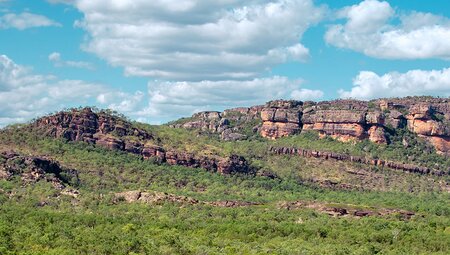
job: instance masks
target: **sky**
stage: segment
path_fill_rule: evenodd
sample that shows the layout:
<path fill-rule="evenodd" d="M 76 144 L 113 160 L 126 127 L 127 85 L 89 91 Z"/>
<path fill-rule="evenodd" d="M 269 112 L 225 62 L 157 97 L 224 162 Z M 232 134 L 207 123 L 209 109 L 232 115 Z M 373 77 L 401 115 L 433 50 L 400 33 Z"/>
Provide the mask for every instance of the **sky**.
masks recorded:
<path fill-rule="evenodd" d="M 450 2 L 446 0 L 395 0 L 390 1 L 370 0 L 246 0 L 55 0 L 0 0 L 0 127 L 28 121 L 39 116 L 72 107 L 91 106 L 116 110 L 137 121 L 159 124 L 205 110 L 221 111 L 228 108 L 261 104 L 274 99 L 311 100 L 315 101 L 349 98 L 365 100 L 382 97 L 400 97 L 414 95 L 450 96 Z"/>

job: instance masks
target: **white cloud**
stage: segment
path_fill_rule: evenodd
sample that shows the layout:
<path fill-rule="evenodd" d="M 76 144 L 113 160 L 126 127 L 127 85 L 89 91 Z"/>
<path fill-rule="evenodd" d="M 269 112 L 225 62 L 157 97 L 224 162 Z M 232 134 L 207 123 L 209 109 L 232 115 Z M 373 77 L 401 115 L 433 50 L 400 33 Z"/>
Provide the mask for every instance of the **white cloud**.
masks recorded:
<path fill-rule="evenodd" d="M 250 106 L 264 103 L 270 100 L 283 98 L 286 99 L 311 100 L 316 100 L 323 96 L 323 92 L 318 90 L 310 90 L 301 88 L 302 80 L 289 80 L 288 78 L 275 76 L 276 77 L 262 78 L 245 81 L 237 81 L 233 80 L 219 81 L 183 82 L 150 82 L 148 86 L 150 98 L 148 107 L 142 111 L 149 116 L 153 116 L 167 120 L 172 120 L 179 117 L 190 115 L 195 112 L 205 110 L 220 110 L 240 106 Z"/>
<path fill-rule="evenodd" d="M 323 91 L 319 90 L 301 89 L 299 90 L 295 90 L 291 92 L 291 98 L 297 100 L 304 101 L 313 100 L 311 101 L 316 101 L 324 96 L 324 95 Z"/>
<path fill-rule="evenodd" d="M 310 27 L 322 19 L 325 8 L 315 6 L 312 0 L 254 0 L 250 1 L 238 0 L 207 1 L 193 0 L 180 1 L 160 0 L 147 1 L 141 0 L 129 1 L 91 0 L 79 0 L 74 4 L 84 15 L 83 19 L 75 24 L 86 30 L 89 36 L 83 48 L 88 51 L 94 53 L 114 66 L 123 67 L 126 75 L 141 76 L 169 80 L 188 80 L 192 81 L 209 80 L 253 79 L 271 67 L 289 60 L 304 61 L 309 55 L 308 50 L 300 41 L 302 34 Z"/>
<path fill-rule="evenodd" d="M 331 26 L 327 31 L 324 39 L 330 44 L 340 48 L 345 48 L 360 52 L 372 57 L 388 59 L 424 59 L 431 58 L 450 59 L 450 19 L 428 13 L 413 12 L 405 15 L 396 14 L 393 8 L 386 1 L 370 0 L 366 0 L 358 4 L 347 7 L 338 12 L 338 17 L 348 19 L 344 25 L 339 24 Z M 390 20 L 394 21 L 398 19 L 400 24 L 391 23 Z"/>
<path fill-rule="evenodd" d="M 0 55 L 0 127 L 4 126 L 11 123 L 26 121 L 38 116 L 64 108 L 69 107 L 92 105 L 96 105 L 100 107 L 108 107 L 107 103 L 97 99 L 99 95 L 106 94 L 110 95 L 114 97 L 116 106 L 115 109 L 134 117 L 133 112 L 138 110 L 132 108 L 128 102 L 132 102 L 137 108 L 142 98 L 138 98 L 133 94 L 129 94 L 108 88 L 104 85 L 78 80 L 62 80 L 50 75 L 34 75 L 31 69 L 17 64 L 5 55 Z"/>
<path fill-rule="evenodd" d="M 138 91 L 127 93 L 100 84 L 77 80 L 63 80 L 51 75 L 45 75 L 33 74 L 32 69 L 19 65 L 4 55 L 0 55 L 0 109 L 0 127 L 13 122 L 22 122 L 44 114 L 68 107 L 94 105 L 103 108 L 109 108 L 121 112 L 134 119 L 151 123 L 159 123 L 190 115 L 197 111 L 208 110 L 221 110 L 232 107 L 257 105 L 273 99 L 317 100 L 323 96 L 323 92 L 318 90 L 310 90 L 302 87 L 302 80 L 290 80 L 285 77 L 256 78 L 248 81 L 231 80 L 221 81 L 177 82 L 162 82 L 154 81 L 148 83 L 148 94 Z M 57 59 L 57 54 L 52 56 Z"/>
<path fill-rule="evenodd" d="M 60 53 L 58 52 L 52 52 L 48 57 L 49 60 L 57 67 L 68 67 L 81 68 L 91 70 L 95 70 L 94 66 L 90 63 L 82 61 L 73 61 L 63 60 Z"/>
<path fill-rule="evenodd" d="M 367 71 L 360 72 L 353 82 L 353 88 L 349 91 L 340 90 L 339 93 L 342 98 L 370 99 L 381 97 L 396 97 L 420 95 L 450 96 L 450 68 L 447 69 L 426 71 L 422 70 L 412 70 L 405 73 L 391 72 L 380 76 L 373 72 Z"/>
<path fill-rule="evenodd" d="M 4 29 L 13 28 L 17 29 L 22 30 L 34 27 L 58 26 L 61 26 L 61 24 L 41 15 L 33 14 L 28 12 L 24 12 L 20 14 L 9 13 L 4 15 L 0 18 L 0 29 Z"/>

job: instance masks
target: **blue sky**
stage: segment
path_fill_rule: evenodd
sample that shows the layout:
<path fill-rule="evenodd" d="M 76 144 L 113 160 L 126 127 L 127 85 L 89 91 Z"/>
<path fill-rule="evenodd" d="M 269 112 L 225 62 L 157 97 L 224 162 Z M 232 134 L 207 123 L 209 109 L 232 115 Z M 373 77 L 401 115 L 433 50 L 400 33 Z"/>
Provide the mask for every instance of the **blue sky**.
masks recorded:
<path fill-rule="evenodd" d="M 226 108 L 259 104 L 278 98 L 302 100 L 327 100 L 339 98 L 366 99 L 415 95 L 450 96 L 450 3 L 446 0 L 423 1 L 419 0 L 402 1 L 354 0 L 336 1 L 314 0 L 225 0 L 219 1 L 169 0 L 50 0 L 46 1 L 0 0 L 0 126 L 29 120 L 37 116 L 70 107 L 86 105 L 115 109 L 137 120 L 152 123 L 161 123 L 202 110 L 222 110 Z"/>

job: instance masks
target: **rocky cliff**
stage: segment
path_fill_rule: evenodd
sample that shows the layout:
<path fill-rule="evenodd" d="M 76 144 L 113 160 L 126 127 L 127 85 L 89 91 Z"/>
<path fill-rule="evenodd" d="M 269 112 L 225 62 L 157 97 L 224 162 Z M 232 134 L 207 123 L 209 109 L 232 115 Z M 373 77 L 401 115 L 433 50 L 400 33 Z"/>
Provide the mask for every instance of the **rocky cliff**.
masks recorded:
<path fill-rule="evenodd" d="M 384 160 L 374 158 L 370 158 L 337 153 L 324 151 L 310 150 L 301 148 L 279 147 L 269 147 L 269 153 L 280 155 L 288 155 L 304 157 L 309 158 L 318 158 L 326 160 L 346 161 L 349 162 L 357 163 L 384 168 L 384 167 L 405 172 L 423 174 L 430 174 L 440 176 L 446 175 L 450 174 L 450 169 L 447 169 L 447 171 L 432 169 L 412 164 L 408 164 Z"/>
<path fill-rule="evenodd" d="M 54 115 L 43 117 L 35 121 L 32 125 L 33 128 L 44 135 L 56 138 L 63 138 L 69 141 L 82 141 L 111 150 L 117 150 L 140 155 L 145 159 L 151 159 L 161 163 L 166 163 L 170 165 L 178 165 L 193 168 L 202 168 L 206 170 L 223 174 L 240 173 L 250 173 L 251 169 L 245 158 L 236 155 L 232 155 L 226 158 L 217 156 L 200 156 L 174 150 L 169 150 L 157 145 L 158 139 L 152 134 L 147 131 L 134 127 L 132 123 L 120 117 L 105 111 L 94 112 L 91 108 L 84 108 L 60 112 Z M 207 119 L 211 121 L 221 119 L 219 113 L 209 112 L 199 114 L 200 118 Z M 201 129 L 201 125 L 191 124 L 196 127 Z"/>
<path fill-rule="evenodd" d="M 301 129 L 301 124 L 302 110 L 303 102 L 295 101 L 291 101 L 276 100 L 267 103 L 264 107 L 261 112 L 261 118 L 263 122 L 260 132 L 261 136 L 269 138 L 274 139 L 299 133 Z"/>
<path fill-rule="evenodd" d="M 37 182 L 43 180 L 51 183 L 53 187 L 59 190 L 63 190 L 67 184 L 76 184 L 78 181 L 78 174 L 76 170 L 62 168 L 58 163 L 49 159 L 43 157 L 27 156 L 18 154 L 18 153 L 9 151 L 9 152 L 0 152 L 0 179 L 10 179 L 18 175 L 24 184 L 28 184 Z"/>
<path fill-rule="evenodd" d="M 389 143 L 386 133 L 404 128 L 426 140 L 433 145 L 438 153 L 450 155 L 450 99 L 446 98 L 420 97 L 407 97 L 405 98 L 381 99 L 368 101 L 352 100 L 340 100 L 317 102 L 308 102 L 279 100 L 271 101 L 262 106 L 258 106 L 247 108 L 239 108 L 217 112 L 206 112 L 195 114 L 185 122 L 172 125 L 174 127 L 208 130 L 222 134 L 223 140 L 233 140 L 246 139 L 245 135 L 240 134 L 242 129 L 238 128 L 254 121 L 259 122 L 251 131 L 271 140 L 311 130 L 318 132 L 321 137 L 329 136 L 343 142 L 367 139 L 375 143 L 382 144 Z M 238 116 L 239 125 L 232 127 L 229 116 Z M 229 137 L 223 134 L 232 134 Z"/>
<path fill-rule="evenodd" d="M 170 123 L 170 127 L 177 128 L 194 129 L 219 134 L 222 140 L 229 141 L 233 141 L 247 139 L 249 133 L 256 133 L 260 127 L 261 118 L 260 117 L 263 106 L 255 106 L 251 107 L 244 107 L 229 109 L 222 112 L 210 111 L 200 112 L 193 115 L 189 118 L 183 119 Z M 250 132 L 246 130 L 250 128 Z"/>

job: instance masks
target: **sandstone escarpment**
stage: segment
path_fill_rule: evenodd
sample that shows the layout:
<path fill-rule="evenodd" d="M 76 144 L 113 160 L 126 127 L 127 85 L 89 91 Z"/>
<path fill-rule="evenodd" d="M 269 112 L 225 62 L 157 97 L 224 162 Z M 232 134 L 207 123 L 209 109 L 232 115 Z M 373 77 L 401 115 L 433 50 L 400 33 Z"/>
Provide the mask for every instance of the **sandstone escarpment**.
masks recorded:
<path fill-rule="evenodd" d="M 252 107 L 244 107 L 229 109 L 223 112 L 211 111 L 206 111 L 197 113 L 186 119 L 182 119 L 171 124 L 170 125 L 171 127 L 176 128 L 195 129 L 200 131 L 220 134 L 220 139 L 227 141 L 245 140 L 248 136 L 248 132 L 244 129 L 248 129 L 248 125 L 251 125 L 252 133 L 256 133 L 259 127 L 258 125 L 260 118 L 260 113 L 263 106 L 254 106 Z"/>
<path fill-rule="evenodd" d="M 308 130 L 317 131 L 321 137 L 329 136 L 341 141 L 355 141 L 367 139 L 378 144 L 389 144 L 387 132 L 394 133 L 399 129 L 405 128 L 423 138 L 433 145 L 438 153 L 450 156 L 450 100 L 444 98 L 422 97 L 407 97 L 405 98 L 379 99 L 370 101 L 350 100 L 340 100 L 317 102 L 309 102 L 279 100 L 271 101 L 262 106 L 258 106 L 247 108 L 236 108 L 219 112 L 204 112 L 194 115 L 187 121 L 170 125 L 175 127 L 205 130 L 221 134 L 222 140 L 238 140 L 247 138 L 242 132 L 242 124 L 261 121 L 262 125 L 255 125 L 252 132 L 257 132 L 263 137 L 275 139 L 300 133 Z M 237 122 L 241 125 L 233 125 Z"/>
<path fill-rule="evenodd" d="M 248 173 L 252 172 L 251 168 L 245 158 L 236 155 L 232 155 L 226 158 L 214 157 L 197 156 L 191 153 L 179 152 L 173 150 L 165 151 L 161 146 L 157 146 L 147 145 L 143 151 L 143 155 L 145 159 L 155 159 L 159 162 L 165 162 L 170 165 L 178 165 L 193 168 L 201 168 L 209 171 L 216 172 L 223 174 L 240 173 Z"/>
<path fill-rule="evenodd" d="M 63 111 L 53 115 L 41 118 L 35 121 L 33 125 L 37 130 L 43 133 L 47 136 L 58 138 L 64 138 L 70 141 L 82 141 L 101 146 L 109 149 L 122 150 L 126 148 L 129 150 L 139 152 L 143 146 L 142 141 L 153 139 L 152 135 L 144 130 L 133 127 L 131 123 L 121 118 L 104 111 L 95 112 L 90 108 L 84 108 L 80 110 L 73 109 L 73 110 L 66 112 Z M 137 139 L 135 141 L 126 138 L 131 136 Z"/>
<path fill-rule="evenodd" d="M 406 116 L 408 129 L 429 141 L 435 147 L 437 151 L 443 154 L 450 154 L 450 122 L 443 116 L 449 116 L 448 107 L 443 107 L 445 104 L 441 104 L 437 107 L 424 103 L 413 105 L 409 108 L 409 114 Z M 438 109 L 444 110 L 438 113 Z M 441 120 L 438 116 L 441 116 Z"/>
<path fill-rule="evenodd" d="M 348 141 L 368 139 L 376 143 L 387 143 L 385 135 L 384 124 L 384 115 L 379 111 L 369 110 L 367 102 L 352 100 L 336 100 L 338 101 L 323 102 L 312 105 L 304 110 L 302 119 L 303 125 L 303 130 L 311 130 L 318 131 L 321 136 L 330 136 L 338 140 L 346 142 Z"/>
<path fill-rule="evenodd" d="M 446 171 L 433 169 L 412 164 L 407 164 L 396 162 L 379 159 L 370 158 L 357 156 L 352 156 L 344 154 L 331 152 L 312 150 L 305 149 L 301 148 L 277 147 L 271 147 L 268 152 L 278 155 L 288 155 L 304 157 L 311 158 L 319 158 L 327 160 L 331 160 L 344 161 L 363 164 L 380 167 L 385 167 L 396 170 L 413 173 L 424 174 L 430 174 L 439 176 L 446 175 L 450 174 L 450 168 Z"/>
<path fill-rule="evenodd" d="M 263 122 L 260 132 L 261 136 L 267 138 L 274 139 L 295 134 L 299 133 L 301 129 L 301 123 L 302 107 L 303 103 L 298 101 L 288 101 L 279 100 L 273 101 L 267 103 L 261 112 L 261 118 Z"/>
<path fill-rule="evenodd" d="M 251 169 L 246 160 L 242 157 L 234 155 L 225 158 L 216 156 L 205 157 L 174 150 L 167 150 L 160 146 L 156 145 L 157 141 L 153 135 L 146 131 L 135 127 L 129 122 L 119 117 L 114 116 L 103 111 L 95 112 L 89 108 L 85 108 L 80 110 L 72 110 L 68 112 L 61 112 L 54 115 L 41 118 L 32 124 L 34 128 L 48 136 L 58 138 L 64 138 L 70 141 L 84 141 L 106 149 L 122 151 L 140 155 L 145 159 L 151 159 L 159 163 L 166 163 L 170 165 L 177 165 L 192 168 L 202 168 L 206 170 L 223 174 L 240 173 L 250 173 Z M 197 114 L 197 117 L 210 120 L 208 128 L 213 128 L 213 121 L 225 122 L 218 112 L 205 112 Z M 255 116 L 258 110 L 255 110 Z"/>

